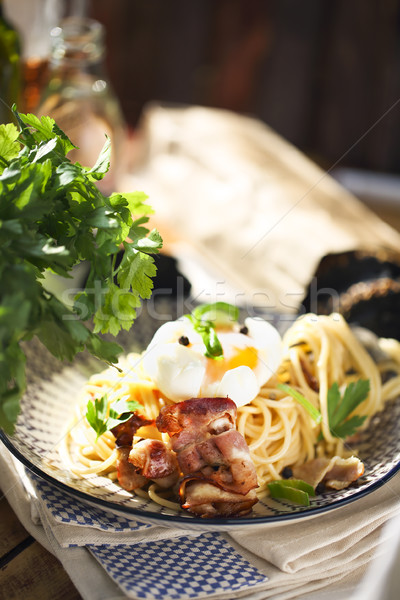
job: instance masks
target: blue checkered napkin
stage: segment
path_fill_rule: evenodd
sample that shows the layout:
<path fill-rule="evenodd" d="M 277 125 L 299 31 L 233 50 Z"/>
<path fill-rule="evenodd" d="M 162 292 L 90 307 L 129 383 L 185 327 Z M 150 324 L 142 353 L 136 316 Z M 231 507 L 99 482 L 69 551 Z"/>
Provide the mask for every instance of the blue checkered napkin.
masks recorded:
<path fill-rule="evenodd" d="M 107 532 L 122 532 L 137 531 L 151 527 L 149 524 L 125 518 L 108 511 L 92 507 L 81 502 L 64 493 L 44 480 L 30 474 L 30 478 L 33 478 L 36 491 L 39 498 L 50 513 L 56 522 L 83 527 L 92 527 Z"/>
<path fill-rule="evenodd" d="M 229 598 L 235 593 L 252 590 L 269 580 L 244 558 L 218 533 L 185 532 L 181 530 L 158 527 L 132 520 L 85 504 L 42 479 L 33 476 L 30 472 L 29 476 L 36 491 L 40 517 L 45 530 L 49 530 L 62 547 L 86 546 L 109 575 L 128 597 L 149 600 L 187 600 L 191 598 L 205 598 L 226 593 Z"/>
<path fill-rule="evenodd" d="M 181 529 L 161 527 L 130 519 L 96 507 L 89 506 L 43 480 L 29 474 L 37 499 L 35 506 L 38 512 L 40 520 L 44 528 L 58 543 L 63 548 L 78 546 L 96 545 L 100 546 L 107 545 L 116 546 L 121 545 L 132 545 L 151 542 L 157 540 L 176 538 L 187 535 L 193 538 L 201 534 L 196 531 L 185 531 Z"/>
<path fill-rule="evenodd" d="M 194 539 L 186 536 L 178 539 L 161 540 L 134 546 L 122 545 L 117 547 L 103 546 L 88 546 L 88 548 L 110 576 L 128 597 L 149 600 L 187 600 L 191 598 L 204 598 L 225 593 L 229 599 L 238 592 L 249 591 L 267 582 L 268 578 L 256 569 L 245 559 L 218 533 L 205 533 Z"/>

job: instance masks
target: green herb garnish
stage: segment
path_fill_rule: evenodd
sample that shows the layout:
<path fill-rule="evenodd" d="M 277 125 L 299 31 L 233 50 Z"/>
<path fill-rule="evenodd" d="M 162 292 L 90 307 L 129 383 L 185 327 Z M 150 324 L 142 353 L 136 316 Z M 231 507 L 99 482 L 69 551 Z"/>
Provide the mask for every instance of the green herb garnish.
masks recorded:
<path fill-rule="evenodd" d="M 286 480 L 280 480 L 269 482 L 268 485 L 271 497 L 279 499 L 280 498 L 284 498 L 301 505 L 308 506 L 310 505 L 309 496 L 315 496 L 315 491 L 313 487 L 305 481 L 296 479 L 288 479 Z"/>
<path fill-rule="evenodd" d="M 286 393 L 292 397 L 300 404 L 304 407 L 316 423 L 320 423 L 322 418 L 320 411 L 316 409 L 310 401 L 306 398 L 298 391 L 291 387 L 286 384 L 278 383 L 276 387 Z"/>
<path fill-rule="evenodd" d="M 149 232 L 145 225 L 152 210 L 146 203 L 147 196 L 140 192 L 124 195 L 114 194 L 106 198 L 94 184 L 105 175 L 109 166 L 110 145 L 108 139 L 94 167 L 90 169 L 72 163 L 65 155 L 75 147 L 51 118 L 20 114 L 14 110 L 19 129 L 14 124 L 0 125 L 0 413 L 0 426 L 11 434 L 19 412 L 19 400 L 26 387 L 25 356 L 19 342 L 31 339 L 35 334 L 57 359 L 72 360 L 78 352 L 86 349 L 95 356 L 110 363 L 115 363 L 122 347 L 99 337 L 98 332 L 116 334 L 123 328 L 128 330 L 134 321 L 141 299 L 150 297 L 153 285 L 151 279 L 157 273 L 152 254 L 159 252 L 163 241 L 156 230 Z M 88 261 L 90 271 L 85 288 L 76 298 L 71 308 L 47 290 L 44 275 L 49 271 L 69 279 L 72 268 L 82 261 Z M 125 251 L 121 264 L 116 268 L 116 256 L 122 246 Z M 93 317 L 94 332 L 87 328 L 83 322 Z"/>
<path fill-rule="evenodd" d="M 132 417 L 132 413 L 142 408 L 141 404 L 134 400 L 126 400 L 122 399 L 117 401 L 109 407 L 109 411 L 107 411 L 107 407 L 108 403 L 106 394 L 99 399 L 95 399 L 94 402 L 90 400 L 88 401 L 87 406 L 86 419 L 97 435 L 96 441 L 99 436 L 118 425 L 127 421 Z"/>
<path fill-rule="evenodd" d="M 195 331 L 201 336 L 206 349 L 205 356 L 209 358 L 216 359 L 223 357 L 223 350 L 215 330 L 217 326 L 221 327 L 230 325 L 234 322 L 237 322 L 239 318 L 239 309 L 233 305 L 223 302 L 218 302 L 210 304 L 203 304 L 198 307 L 190 314 L 184 315 L 192 324 Z"/>
<path fill-rule="evenodd" d="M 361 379 L 354 382 L 349 383 L 346 388 L 342 398 L 337 381 L 329 388 L 327 401 L 328 407 L 328 412 L 329 428 L 332 435 L 338 438 L 345 438 L 352 435 L 361 427 L 367 417 L 356 415 L 350 418 L 346 418 L 356 409 L 356 407 L 368 397 L 370 386 L 370 381 Z"/>
<path fill-rule="evenodd" d="M 205 320 L 213 322 L 215 325 L 220 327 L 232 325 L 232 322 L 237 322 L 239 318 L 239 308 L 226 302 L 216 302 L 209 304 L 204 304 L 196 307 L 192 313 L 194 317 L 200 320 Z"/>

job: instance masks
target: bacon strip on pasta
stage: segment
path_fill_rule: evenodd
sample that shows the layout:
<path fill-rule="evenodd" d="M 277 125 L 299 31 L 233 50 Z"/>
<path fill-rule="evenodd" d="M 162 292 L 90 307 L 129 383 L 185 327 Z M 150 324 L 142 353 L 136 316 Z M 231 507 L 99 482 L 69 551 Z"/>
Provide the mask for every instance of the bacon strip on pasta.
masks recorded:
<path fill-rule="evenodd" d="M 156 421 L 158 429 L 169 434 L 172 449 L 177 453 L 178 462 L 184 477 L 181 483 L 180 492 L 182 507 L 193 513 L 203 516 L 236 516 L 248 513 L 257 501 L 255 490 L 257 486 L 257 476 L 247 445 L 242 435 L 234 429 L 236 420 L 236 405 L 228 398 L 194 398 L 172 405 L 164 407 Z"/>

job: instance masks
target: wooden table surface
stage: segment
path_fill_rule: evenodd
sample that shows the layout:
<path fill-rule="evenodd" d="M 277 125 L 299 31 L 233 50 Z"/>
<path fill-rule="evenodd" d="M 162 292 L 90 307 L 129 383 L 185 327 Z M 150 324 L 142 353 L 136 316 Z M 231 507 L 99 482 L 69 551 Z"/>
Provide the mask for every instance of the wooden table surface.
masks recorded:
<path fill-rule="evenodd" d="M 60 600 L 80 600 L 81 596 L 71 582 L 66 572 L 59 561 L 36 541 L 24 528 L 19 521 L 4 496 L 0 501 L 0 597 L 9 600 Z"/>

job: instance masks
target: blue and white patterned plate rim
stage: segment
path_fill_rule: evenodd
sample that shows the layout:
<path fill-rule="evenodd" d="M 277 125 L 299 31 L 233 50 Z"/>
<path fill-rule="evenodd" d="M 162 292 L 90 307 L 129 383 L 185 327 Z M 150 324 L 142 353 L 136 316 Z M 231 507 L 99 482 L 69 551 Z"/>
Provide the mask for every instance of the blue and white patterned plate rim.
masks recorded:
<path fill-rule="evenodd" d="M 117 504 L 86 493 L 72 487 L 50 475 L 35 465 L 20 452 L 14 445 L 10 437 L 0 430 L 0 439 L 13 455 L 33 473 L 59 488 L 68 494 L 87 503 L 101 507 L 109 511 L 137 518 L 164 526 L 181 526 L 185 528 L 195 526 L 205 526 L 216 527 L 220 526 L 239 527 L 259 526 L 261 524 L 280 524 L 313 517 L 344 506 L 370 494 L 388 482 L 400 469 L 400 461 L 382 477 L 376 479 L 369 485 L 359 490 L 355 489 L 352 494 L 344 498 L 337 499 L 326 505 L 305 509 L 300 512 L 295 512 L 248 517 L 228 518 L 201 518 L 193 516 L 186 516 L 162 514 Z"/>

